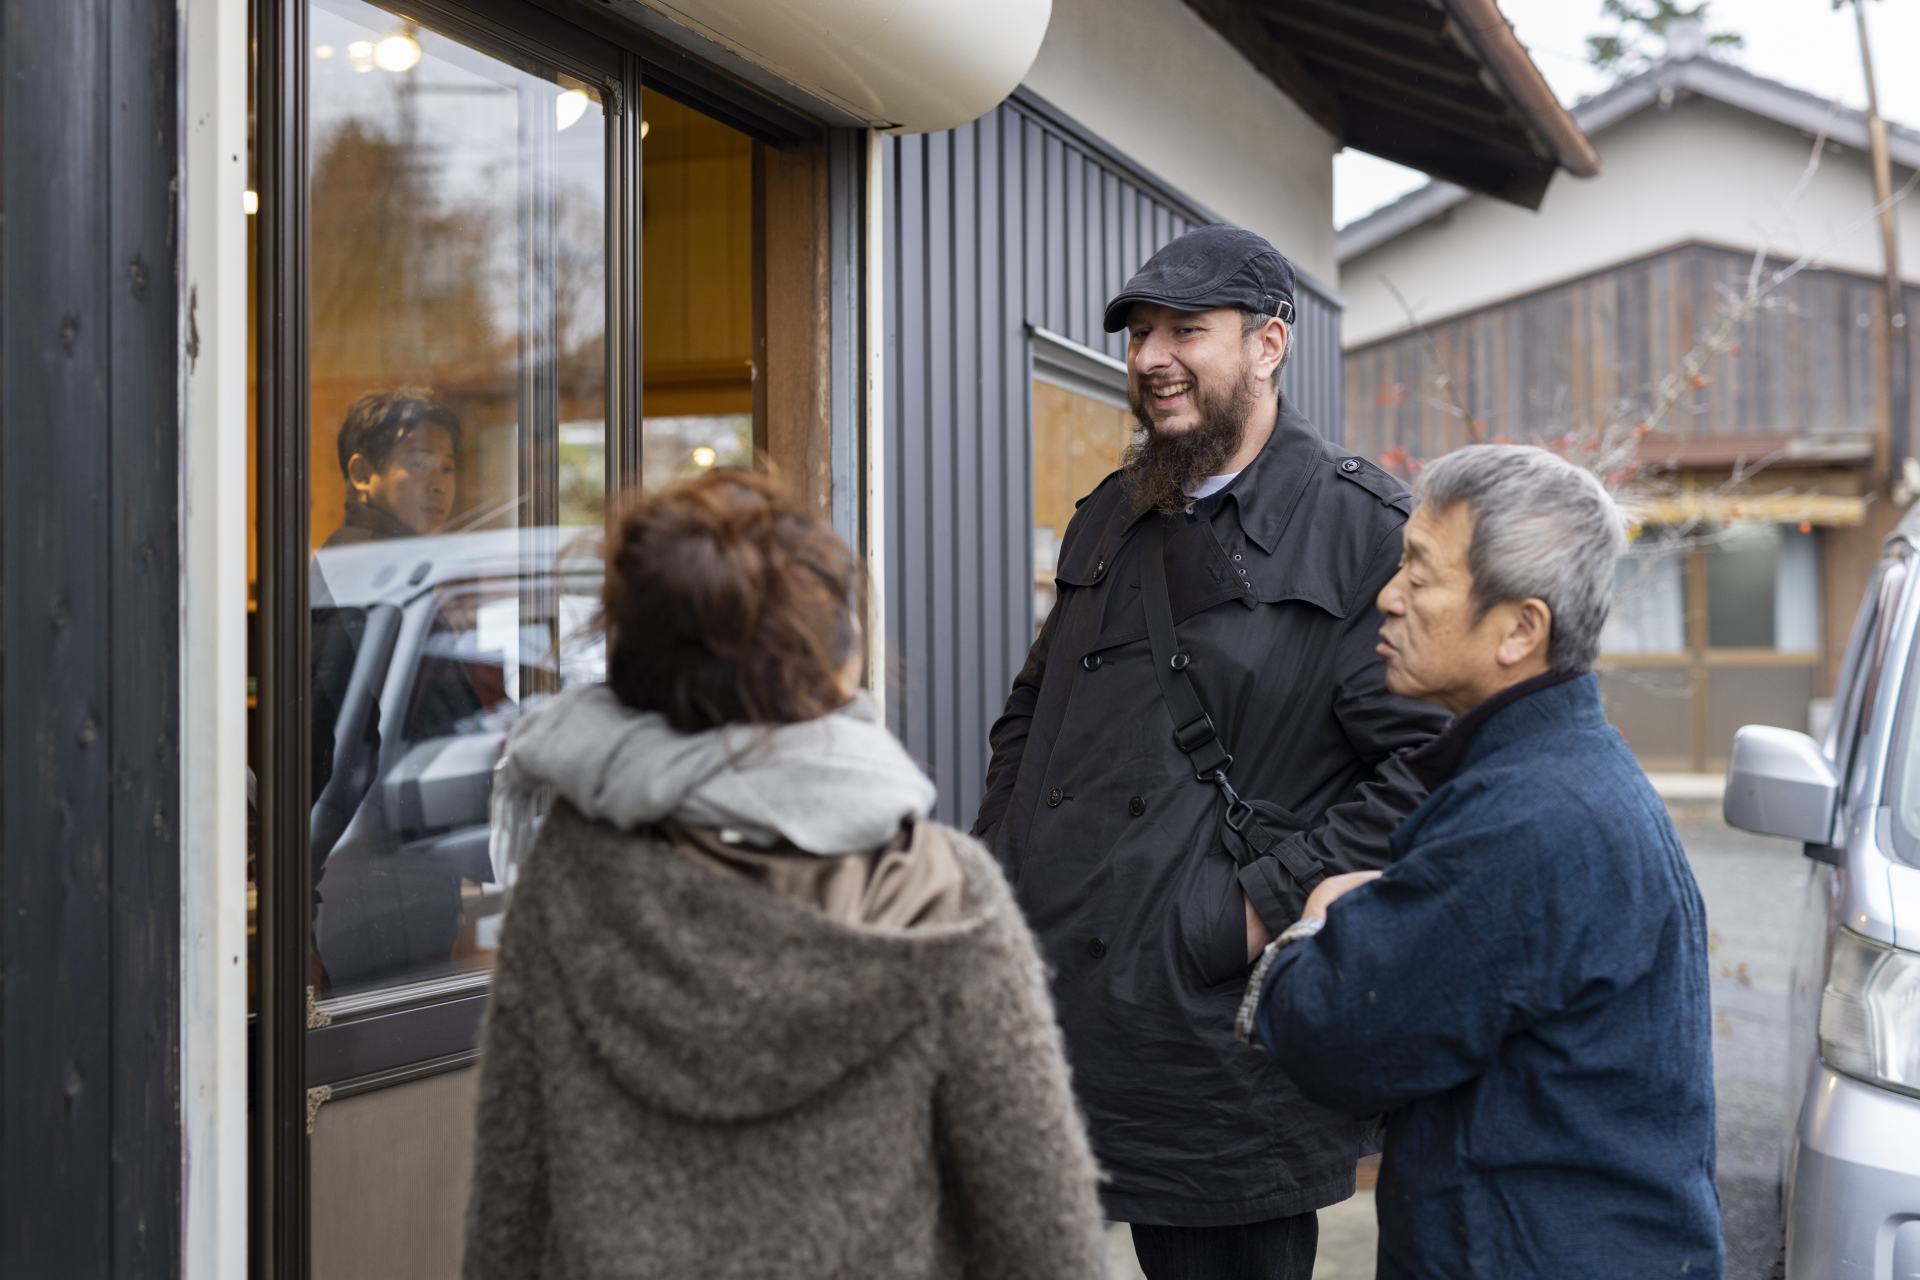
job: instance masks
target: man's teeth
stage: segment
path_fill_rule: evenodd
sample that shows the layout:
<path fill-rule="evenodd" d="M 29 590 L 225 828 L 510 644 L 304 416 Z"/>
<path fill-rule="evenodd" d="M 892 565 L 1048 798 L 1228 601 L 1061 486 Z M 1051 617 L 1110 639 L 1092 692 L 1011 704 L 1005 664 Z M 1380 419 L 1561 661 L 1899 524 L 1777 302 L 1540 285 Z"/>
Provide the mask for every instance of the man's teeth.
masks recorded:
<path fill-rule="evenodd" d="M 1157 399 L 1169 399 L 1185 393 L 1190 390 L 1193 385 L 1190 380 L 1178 383 L 1154 388 L 1153 393 Z"/>

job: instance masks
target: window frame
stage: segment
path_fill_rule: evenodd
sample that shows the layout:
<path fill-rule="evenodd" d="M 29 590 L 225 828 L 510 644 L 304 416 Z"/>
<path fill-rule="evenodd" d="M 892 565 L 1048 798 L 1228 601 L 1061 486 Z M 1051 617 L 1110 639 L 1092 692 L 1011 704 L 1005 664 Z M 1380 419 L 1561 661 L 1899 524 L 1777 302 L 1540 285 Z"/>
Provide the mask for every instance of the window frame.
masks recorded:
<path fill-rule="evenodd" d="M 309 401 L 308 0 L 257 0 L 253 7 L 254 188 L 259 192 L 252 291 L 258 326 L 254 355 L 258 564 L 256 758 L 259 767 L 256 995 L 249 1015 L 252 1197 L 250 1267 L 255 1275 L 305 1276 L 310 1268 L 308 1140 L 322 1102 L 473 1065 L 492 978 L 487 970 L 319 1000 L 312 984 L 309 716 Z M 606 231 L 607 486 L 610 495 L 639 484 L 642 434 L 641 87 L 663 92 L 766 144 L 828 143 L 827 129 L 738 78 L 702 64 L 642 28 L 589 12 L 566 16 L 513 0 L 370 0 L 493 57 L 524 62 L 592 84 L 601 94 L 607 130 Z M 859 236 L 837 223 L 829 265 L 835 282 L 857 275 Z M 859 207 L 848 192 L 866 179 L 861 165 L 841 163 L 828 188 L 836 210 Z M 835 395 L 834 427 L 858 411 Z M 846 319 L 838 290 L 832 295 L 836 337 Z"/>

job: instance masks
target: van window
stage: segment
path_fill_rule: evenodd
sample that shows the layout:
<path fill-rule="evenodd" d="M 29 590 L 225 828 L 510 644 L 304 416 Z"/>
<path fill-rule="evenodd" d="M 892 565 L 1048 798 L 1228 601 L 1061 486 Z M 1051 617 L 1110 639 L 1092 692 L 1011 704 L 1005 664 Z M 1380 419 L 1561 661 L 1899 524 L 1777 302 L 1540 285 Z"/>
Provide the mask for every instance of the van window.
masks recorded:
<path fill-rule="evenodd" d="M 1859 749 L 1872 733 L 1880 682 L 1907 575 L 1907 564 L 1898 560 L 1886 567 L 1874 595 L 1871 616 L 1863 619 L 1862 647 L 1857 660 L 1857 667 L 1847 692 L 1847 722 L 1842 725 L 1843 754 L 1835 761 L 1838 775 L 1846 782 L 1845 795 L 1850 799 L 1864 793 L 1867 780 L 1864 775 L 1867 753 Z"/>

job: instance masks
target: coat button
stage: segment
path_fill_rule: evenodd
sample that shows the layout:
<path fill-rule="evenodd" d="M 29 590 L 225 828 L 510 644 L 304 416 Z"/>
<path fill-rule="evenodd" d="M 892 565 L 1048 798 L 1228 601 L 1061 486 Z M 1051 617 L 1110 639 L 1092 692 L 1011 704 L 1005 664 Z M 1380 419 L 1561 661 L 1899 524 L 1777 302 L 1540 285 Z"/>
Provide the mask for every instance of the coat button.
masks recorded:
<path fill-rule="evenodd" d="M 1351 474 L 1359 471 L 1361 464 L 1355 459 L 1349 458 L 1340 463 L 1340 469 L 1344 472 Z"/>
<path fill-rule="evenodd" d="M 1057 807 L 1062 803 L 1064 796 L 1062 789 L 1055 787 L 1049 791 L 1046 802 L 1049 807 Z"/>
<path fill-rule="evenodd" d="M 1102 657 L 1098 654 L 1088 654 L 1082 657 L 1081 665 L 1085 671 L 1092 672 L 1098 670 L 1102 663 Z"/>
<path fill-rule="evenodd" d="M 1101 939 L 1096 937 L 1087 942 L 1087 953 L 1096 960 L 1104 957 L 1107 952 L 1107 944 Z"/>
<path fill-rule="evenodd" d="M 1131 816 L 1136 817 L 1142 816 L 1147 808 L 1144 799 L 1139 796 L 1132 796 L 1128 802 L 1128 811 Z"/>

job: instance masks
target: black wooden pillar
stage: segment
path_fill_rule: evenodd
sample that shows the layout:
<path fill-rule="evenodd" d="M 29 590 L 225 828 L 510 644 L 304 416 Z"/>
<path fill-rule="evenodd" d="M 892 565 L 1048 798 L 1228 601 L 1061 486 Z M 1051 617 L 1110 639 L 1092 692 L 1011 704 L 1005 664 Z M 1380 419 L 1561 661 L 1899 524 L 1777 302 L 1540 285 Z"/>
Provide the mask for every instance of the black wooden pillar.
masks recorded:
<path fill-rule="evenodd" d="M 10 0 L 0 7 L 0 542 L 0 1207 L 0 1276 L 165 1276 L 180 1270 L 179 1011 L 179 392 L 182 355 L 177 280 L 178 0 Z"/>

